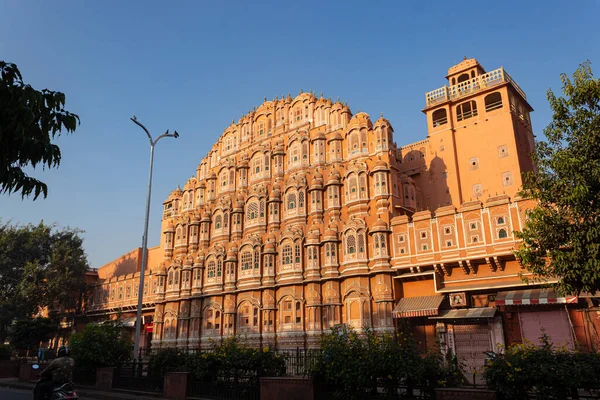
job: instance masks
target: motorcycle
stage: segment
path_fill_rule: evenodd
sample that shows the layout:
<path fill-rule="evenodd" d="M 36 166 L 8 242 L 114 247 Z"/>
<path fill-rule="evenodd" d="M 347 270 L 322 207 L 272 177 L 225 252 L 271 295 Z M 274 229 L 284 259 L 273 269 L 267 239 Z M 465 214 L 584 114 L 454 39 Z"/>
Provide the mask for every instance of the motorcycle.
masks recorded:
<path fill-rule="evenodd" d="M 50 397 L 46 396 L 45 399 L 50 400 L 61 400 L 65 399 L 74 400 L 78 400 L 79 396 L 75 390 L 73 383 L 69 382 L 53 388 L 52 396 Z M 40 369 L 40 366 L 36 364 L 33 364 L 32 367 L 35 371 L 36 370 Z M 43 382 L 49 378 L 40 378 L 37 383 Z"/>

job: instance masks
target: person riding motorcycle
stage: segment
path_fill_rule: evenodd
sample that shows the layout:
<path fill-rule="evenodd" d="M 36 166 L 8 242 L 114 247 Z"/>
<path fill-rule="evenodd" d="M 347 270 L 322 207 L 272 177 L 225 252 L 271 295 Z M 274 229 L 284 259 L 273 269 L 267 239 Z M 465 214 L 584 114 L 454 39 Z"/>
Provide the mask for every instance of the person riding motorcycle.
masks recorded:
<path fill-rule="evenodd" d="M 34 390 L 34 400 L 51 399 L 54 388 L 72 382 L 73 374 L 75 363 L 73 359 L 69 357 L 69 349 L 65 346 L 61 346 L 58 350 L 57 355 L 58 357 L 46 368 L 41 372 L 39 380 Z"/>

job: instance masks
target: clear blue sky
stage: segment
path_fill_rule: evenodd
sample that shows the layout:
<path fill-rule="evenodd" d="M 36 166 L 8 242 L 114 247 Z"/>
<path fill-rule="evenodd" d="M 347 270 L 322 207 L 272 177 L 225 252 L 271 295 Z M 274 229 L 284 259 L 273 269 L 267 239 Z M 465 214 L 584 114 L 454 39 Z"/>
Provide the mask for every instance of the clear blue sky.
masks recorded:
<path fill-rule="evenodd" d="M 395 140 L 400 146 L 425 138 L 424 93 L 445 84 L 446 70 L 465 56 L 477 58 L 488 71 L 503 65 L 527 94 L 534 111 L 531 118 L 538 137 L 551 118 L 544 92 L 550 87 L 560 90 L 559 73 L 572 73 L 583 60 L 591 59 L 593 68 L 600 74 L 599 1 L 507 1 L 489 2 L 457 1 L 272 1 L 46 1 L 0 0 L 0 59 L 18 64 L 27 82 L 40 89 L 47 88 L 67 93 L 67 109 L 79 114 L 82 122 L 76 133 L 58 140 L 64 155 L 59 169 L 34 173 L 49 183 L 49 198 L 35 201 L 0 194 L 0 219 L 23 223 L 43 221 L 85 230 L 85 246 L 91 266 L 98 267 L 141 244 L 150 147 L 144 133 L 128 119 L 134 114 L 156 135 L 176 128 L 182 136 L 177 140 L 166 139 L 157 146 L 149 245 L 159 244 L 162 202 L 174 188 L 194 174 L 197 165 L 228 124 L 267 98 L 311 90 L 348 101 L 353 112 L 366 111 L 375 119 L 383 112 L 395 128 Z"/>

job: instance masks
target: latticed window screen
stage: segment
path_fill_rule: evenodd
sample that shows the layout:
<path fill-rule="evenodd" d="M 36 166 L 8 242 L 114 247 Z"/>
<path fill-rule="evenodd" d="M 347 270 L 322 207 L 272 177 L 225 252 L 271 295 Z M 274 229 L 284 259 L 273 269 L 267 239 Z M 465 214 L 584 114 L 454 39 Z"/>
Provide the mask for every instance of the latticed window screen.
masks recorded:
<path fill-rule="evenodd" d="M 358 252 L 360 253 L 364 253 L 365 251 L 365 246 L 364 233 L 359 233 L 358 236 Z"/>
<path fill-rule="evenodd" d="M 301 248 L 300 244 L 296 244 L 295 247 L 295 263 L 300 263 L 301 261 Z"/>
<path fill-rule="evenodd" d="M 359 187 L 360 197 L 362 198 L 366 198 L 367 196 L 367 185 L 366 178 L 363 173 L 363 175 L 360 175 L 359 180 Z"/>
<path fill-rule="evenodd" d="M 290 245 L 284 245 L 283 249 L 282 250 L 282 263 L 285 264 L 291 264 L 292 262 L 292 249 Z"/>
<path fill-rule="evenodd" d="M 288 210 L 290 210 L 295 209 L 296 205 L 296 195 L 295 193 L 292 193 L 288 194 Z"/>
<path fill-rule="evenodd" d="M 354 254 L 356 251 L 356 239 L 354 235 L 352 234 L 351 234 L 347 236 L 346 243 L 346 249 L 348 254 Z"/>
<path fill-rule="evenodd" d="M 245 251 L 242 253 L 241 260 L 241 264 L 242 270 L 247 270 L 251 268 L 252 259 L 252 255 L 249 251 Z"/>
<path fill-rule="evenodd" d="M 208 264 L 207 270 L 207 274 L 208 278 L 212 278 L 215 277 L 216 269 L 216 265 L 214 261 L 210 261 Z M 170 283 L 168 284 L 171 284 L 171 280 Z"/>
<path fill-rule="evenodd" d="M 305 196 L 304 191 L 299 191 L 298 194 L 298 205 L 300 209 L 303 209 L 305 200 Z"/>
<path fill-rule="evenodd" d="M 260 254 L 257 248 L 254 251 L 254 268 L 257 269 L 259 268 L 260 262 Z"/>
<path fill-rule="evenodd" d="M 258 206 L 257 202 L 251 202 L 248 206 L 247 215 L 247 219 L 250 220 L 257 218 L 258 214 Z"/>

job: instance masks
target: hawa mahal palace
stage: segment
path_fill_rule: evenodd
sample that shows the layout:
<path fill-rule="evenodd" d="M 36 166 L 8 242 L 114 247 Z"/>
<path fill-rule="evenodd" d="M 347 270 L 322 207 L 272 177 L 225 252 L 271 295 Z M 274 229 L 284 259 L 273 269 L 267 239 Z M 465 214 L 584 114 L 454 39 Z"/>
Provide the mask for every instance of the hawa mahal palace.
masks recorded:
<path fill-rule="evenodd" d="M 523 91 L 502 67 L 488 72 L 474 59 L 466 59 L 448 69 L 447 85 L 426 93 L 423 111 L 427 117 L 427 136 L 417 143 L 397 145 L 392 124 L 382 116 L 375 121 L 365 112 L 352 113 L 345 104 L 307 93 L 267 101 L 227 127 L 197 167 L 194 176 L 170 194 L 164 203 L 160 245 L 150 249 L 143 293 L 144 334 L 142 347 L 206 348 L 220 338 L 238 334 L 254 346 L 274 346 L 281 349 L 317 347 L 320 335 L 338 324 L 394 333 L 399 318 L 406 318 L 424 350 L 439 342 L 475 366 L 484 363 L 485 352 L 499 345 L 538 338 L 542 326 L 553 339 L 572 346 L 584 333 L 575 310 L 566 307 L 578 300 L 526 285 L 520 275 L 528 275 L 512 254 L 518 243 L 513 232 L 522 229 L 530 202 L 519 197 L 523 172 L 534 169 L 530 155 L 535 145 L 529 114 L 532 110 Z M 97 270 L 86 309 L 88 322 L 121 316 L 126 326 L 134 326 L 141 251 L 136 249 Z"/>

